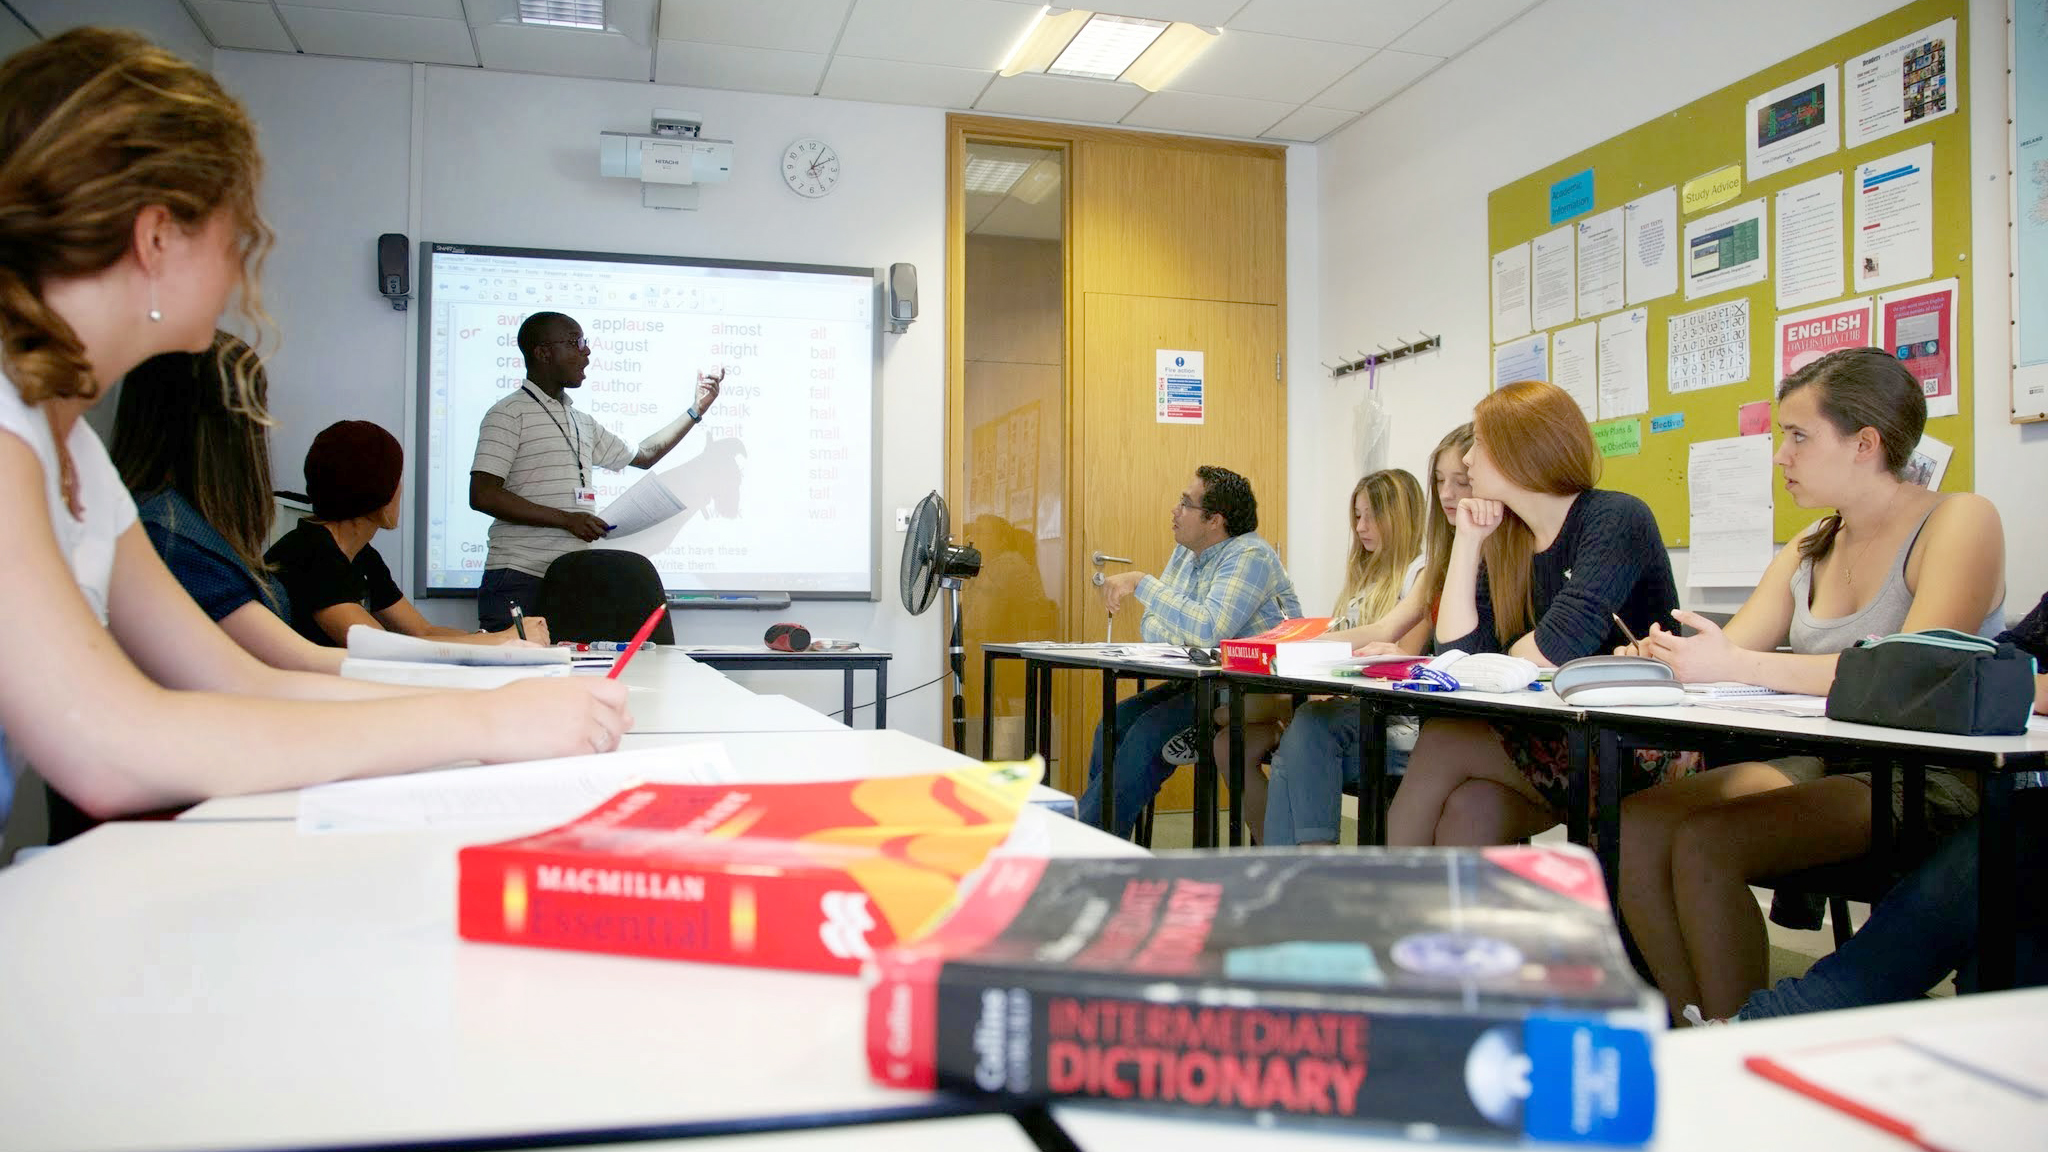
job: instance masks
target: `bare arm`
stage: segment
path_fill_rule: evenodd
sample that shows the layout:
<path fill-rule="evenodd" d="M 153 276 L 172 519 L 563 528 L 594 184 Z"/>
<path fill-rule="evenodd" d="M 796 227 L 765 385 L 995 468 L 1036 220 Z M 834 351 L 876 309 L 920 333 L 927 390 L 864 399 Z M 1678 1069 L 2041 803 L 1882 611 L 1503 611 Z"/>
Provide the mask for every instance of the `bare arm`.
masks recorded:
<path fill-rule="evenodd" d="M 494 632 L 473 632 L 434 624 L 427 620 L 410 600 L 401 596 L 397 601 L 373 614 L 365 612 L 359 605 L 334 606 L 353 608 L 362 618 L 355 621 L 406 635 L 458 643 L 497 645 L 520 639 L 517 628 L 509 628 Z M 542 617 L 528 616 L 523 619 L 526 640 L 538 645 L 550 643 L 546 623 Z M 321 620 L 321 614 L 315 613 L 316 620 Z"/>
<path fill-rule="evenodd" d="M 201 612 L 163 566 L 139 525 L 129 527 L 117 544 L 106 629 L 95 619 L 54 541 L 39 462 L 18 438 L 0 435 L 0 520 L 11 527 L 0 543 L 0 602 L 35 606 L 10 622 L 10 643 L 37 658 L 0 662 L 0 727 L 49 782 L 92 815 L 107 816 L 221 795 L 288 788 L 338 778 L 384 774 L 468 759 L 500 760 L 572 754 L 613 747 L 629 723 L 623 691 L 591 690 L 596 680 L 528 680 L 510 689 L 338 703 L 282 698 L 331 688 L 332 678 L 271 670 L 240 649 Z M 232 696 L 262 690 L 270 699 Z"/>
<path fill-rule="evenodd" d="M 1724 631 L 1692 613 L 1676 613 L 1679 620 L 1700 630 L 1694 637 L 1678 637 L 1656 628 L 1645 638 L 1644 651 L 1668 662 L 1684 681 L 1733 680 L 1799 694 L 1826 695 L 1831 689 L 1838 656 L 1782 653 L 1772 650 L 1789 628 L 1792 610 L 1790 577 L 1798 562 L 1797 547 L 1788 545 L 1772 563 L 1758 589 Z M 1981 626 L 1997 597 L 2004 565 L 2002 529 L 1995 507 L 1975 494 L 1960 494 L 1945 501 L 1926 524 L 1908 572 L 1915 596 L 1902 628 L 1907 632 L 1942 627 L 1971 633 Z"/>
<path fill-rule="evenodd" d="M 635 456 L 630 462 L 632 467 L 649 468 L 673 450 L 699 421 L 686 412 L 642 441 Z M 708 412 L 710 404 L 717 399 L 726 371 L 720 368 L 715 374 L 699 373 L 693 409 L 700 414 Z"/>

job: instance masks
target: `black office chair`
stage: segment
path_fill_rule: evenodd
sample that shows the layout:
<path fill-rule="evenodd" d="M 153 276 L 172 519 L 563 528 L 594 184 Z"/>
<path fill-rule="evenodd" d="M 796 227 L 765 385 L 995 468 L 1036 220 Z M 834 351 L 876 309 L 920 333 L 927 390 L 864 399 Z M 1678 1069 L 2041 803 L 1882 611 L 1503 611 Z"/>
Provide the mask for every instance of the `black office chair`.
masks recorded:
<path fill-rule="evenodd" d="M 545 617 L 553 641 L 629 641 L 656 605 L 666 606 L 666 594 L 659 574 L 647 557 L 634 552 L 606 549 L 590 549 L 566 553 L 549 565 L 538 599 L 536 614 Z M 675 644 L 673 625 L 665 613 L 649 638 L 660 644 Z"/>

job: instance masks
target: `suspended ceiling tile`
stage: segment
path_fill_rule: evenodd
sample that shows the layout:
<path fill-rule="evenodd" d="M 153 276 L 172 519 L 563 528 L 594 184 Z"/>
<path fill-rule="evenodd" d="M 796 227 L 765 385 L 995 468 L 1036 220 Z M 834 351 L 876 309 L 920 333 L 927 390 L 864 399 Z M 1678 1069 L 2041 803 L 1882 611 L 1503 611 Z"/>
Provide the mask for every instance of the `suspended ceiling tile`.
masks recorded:
<path fill-rule="evenodd" d="M 1180 21 L 1207 26 L 1218 26 L 1233 18 L 1244 5 L 1244 0 L 1095 0 L 1089 3 L 1078 2 L 1056 6 L 1085 7 L 1091 10 L 1157 20 Z"/>
<path fill-rule="evenodd" d="M 1264 138 L 1289 141 L 1317 142 L 1356 118 L 1359 114 L 1350 111 L 1312 106 L 1303 106 L 1263 133 Z"/>
<path fill-rule="evenodd" d="M 309 7 L 462 20 L 467 18 L 462 0 L 279 0 L 280 7 L 289 8 Z"/>
<path fill-rule="evenodd" d="M 814 95 L 828 58 L 819 54 L 683 41 L 660 40 L 657 51 L 655 77 L 657 83 L 677 85 L 799 95 Z"/>
<path fill-rule="evenodd" d="M 474 66 L 478 63 L 471 39 L 471 30 L 465 21 L 305 7 L 284 7 L 279 10 L 295 40 L 308 53 L 401 61 Z"/>
<path fill-rule="evenodd" d="M 1370 111 L 1444 62 L 1443 57 L 1386 49 L 1377 53 L 1357 69 L 1313 98 L 1313 105 L 1361 112 Z"/>
<path fill-rule="evenodd" d="M 243 0 L 188 0 L 189 6 L 215 48 L 295 52 L 296 48 L 270 4 L 247 2 Z"/>
<path fill-rule="evenodd" d="M 1298 104 L 1304 102 L 1365 61 L 1372 51 L 1368 48 L 1258 33 L 1226 31 L 1167 85 L 1169 90 Z"/>
<path fill-rule="evenodd" d="M 493 23 L 474 28 L 475 41 L 483 66 L 488 68 L 569 76 L 647 81 L 653 76 L 653 47 L 640 45 L 617 33 Z"/>
<path fill-rule="evenodd" d="M 1385 47 L 1444 4 L 1444 0 L 1250 0 L 1230 20 L 1229 29 L 1297 36 L 1313 36 L 1319 39 L 1373 47 Z"/>
<path fill-rule="evenodd" d="M 998 76 L 975 105 L 976 110 L 998 114 L 1112 124 L 1118 122 L 1146 96 L 1144 90 L 1132 84 L 1028 73 L 1006 78 Z"/>
<path fill-rule="evenodd" d="M 993 72 L 841 55 L 833 56 L 818 94 L 837 99 L 966 109 L 972 107 L 992 76 Z"/>
<path fill-rule="evenodd" d="M 1406 51 L 1449 57 L 1459 54 L 1532 7 L 1539 0 L 1451 0 L 1398 39 L 1393 46 Z"/>
<path fill-rule="evenodd" d="M 829 53 L 838 37 L 853 0 L 661 0 L 659 32 L 661 38 L 815 53 Z"/>
<path fill-rule="evenodd" d="M 1038 13 L 1039 6 L 994 0 L 857 0 L 837 48 L 839 53 L 873 59 L 887 59 L 986 70 L 996 70 Z"/>
<path fill-rule="evenodd" d="M 1129 126 L 1214 135 L 1256 137 L 1292 111 L 1292 106 L 1283 103 L 1168 90 L 1152 94 L 1121 122 Z"/>

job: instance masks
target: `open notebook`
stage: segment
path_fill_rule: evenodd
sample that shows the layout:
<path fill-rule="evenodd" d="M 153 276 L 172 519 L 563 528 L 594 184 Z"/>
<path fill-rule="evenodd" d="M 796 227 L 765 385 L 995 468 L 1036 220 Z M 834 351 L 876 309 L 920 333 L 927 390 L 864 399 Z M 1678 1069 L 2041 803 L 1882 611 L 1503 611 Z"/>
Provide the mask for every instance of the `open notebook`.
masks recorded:
<path fill-rule="evenodd" d="M 472 644 L 430 640 L 356 624 L 349 629 L 347 640 L 348 658 L 352 660 L 401 661 L 411 663 L 503 668 L 558 665 L 566 668 L 571 662 L 570 651 L 561 648 L 520 646 L 499 644 Z"/>

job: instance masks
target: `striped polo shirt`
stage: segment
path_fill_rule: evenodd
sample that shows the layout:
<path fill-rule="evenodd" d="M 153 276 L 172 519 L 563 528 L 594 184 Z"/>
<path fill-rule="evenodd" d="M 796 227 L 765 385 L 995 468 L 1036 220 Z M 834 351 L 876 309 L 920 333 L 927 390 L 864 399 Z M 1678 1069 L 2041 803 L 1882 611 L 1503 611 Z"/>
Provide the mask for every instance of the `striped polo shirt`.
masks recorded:
<path fill-rule="evenodd" d="M 472 470 L 503 478 L 505 490 L 543 507 L 576 512 L 575 490 L 596 467 L 615 471 L 628 466 L 635 454 L 622 440 L 597 424 L 592 417 L 573 408 L 569 392 L 564 391 L 559 404 L 550 402 L 540 387 L 527 382 L 493 405 L 482 419 Z M 489 529 L 486 569 L 506 568 L 541 577 L 554 559 L 585 544 L 562 529 L 515 524 L 494 519 Z"/>

